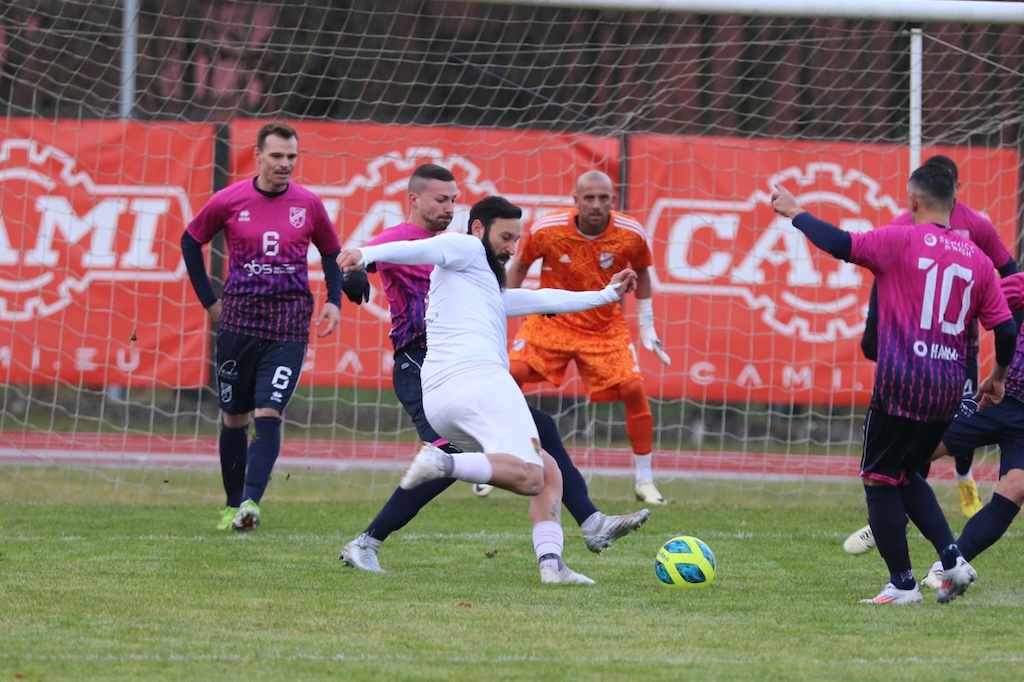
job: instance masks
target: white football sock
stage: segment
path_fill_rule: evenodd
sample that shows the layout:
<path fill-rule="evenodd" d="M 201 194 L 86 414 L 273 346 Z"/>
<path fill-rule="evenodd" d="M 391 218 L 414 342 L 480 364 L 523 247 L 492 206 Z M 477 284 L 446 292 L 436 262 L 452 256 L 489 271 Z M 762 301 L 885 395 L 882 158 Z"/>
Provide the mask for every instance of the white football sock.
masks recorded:
<path fill-rule="evenodd" d="M 562 528 L 559 523 L 552 521 L 542 521 L 533 526 L 532 533 L 533 543 L 535 548 L 536 556 L 538 560 L 543 556 L 547 554 L 554 554 L 561 558 L 564 547 L 564 536 Z"/>
<path fill-rule="evenodd" d="M 652 465 L 652 454 L 641 455 L 634 453 L 635 476 L 638 483 L 653 480 Z"/>
<path fill-rule="evenodd" d="M 478 452 L 463 452 L 452 455 L 453 462 L 452 477 L 464 481 L 474 483 L 488 483 L 493 475 L 493 468 L 486 454 Z"/>

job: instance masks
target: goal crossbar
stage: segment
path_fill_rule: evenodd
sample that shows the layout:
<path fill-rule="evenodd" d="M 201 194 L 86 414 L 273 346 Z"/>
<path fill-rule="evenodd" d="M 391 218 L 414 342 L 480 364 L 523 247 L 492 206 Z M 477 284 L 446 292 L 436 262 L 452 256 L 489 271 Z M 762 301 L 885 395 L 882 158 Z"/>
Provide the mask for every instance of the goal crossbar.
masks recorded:
<path fill-rule="evenodd" d="M 982 0 L 848 0 L 844 2 L 793 0 L 516 0 L 518 5 L 606 10 L 676 12 L 715 15 L 741 15 L 752 16 L 922 22 L 952 22 L 1006 24 L 1024 24 L 1024 2 L 998 2 Z M 474 0 L 484 4 L 508 4 L 506 0 Z"/>

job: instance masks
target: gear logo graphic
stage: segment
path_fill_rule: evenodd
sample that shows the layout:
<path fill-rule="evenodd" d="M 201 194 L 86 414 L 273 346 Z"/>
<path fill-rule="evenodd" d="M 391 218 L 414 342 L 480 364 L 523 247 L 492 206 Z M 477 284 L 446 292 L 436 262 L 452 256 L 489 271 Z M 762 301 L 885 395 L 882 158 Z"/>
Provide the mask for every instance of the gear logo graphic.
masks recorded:
<path fill-rule="evenodd" d="M 184 278 L 184 268 L 174 239 L 169 238 L 169 223 L 181 230 L 191 217 L 191 208 L 186 193 L 180 188 L 157 186 L 96 184 L 88 173 L 78 168 L 75 158 L 55 146 L 44 145 L 30 139 L 8 139 L 0 143 L 0 194 L 4 208 L 0 221 L 0 320 L 15 322 L 50 316 L 66 307 L 94 281 L 172 281 Z"/>
<path fill-rule="evenodd" d="M 522 209 L 524 226 L 537 216 L 566 207 L 568 199 L 564 196 L 500 192 L 495 184 L 484 177 L 486 172 L 477 164 L 464 156 L 449 153 L 440 147 L 412 146 L 382 154 L 368 161 L 365 168 L 349 177 L 343 185 L 307 186 L 322 198 L 328 213 L 337 224 L 354 226 L 345 230 L 343 248 L 363 246 L 386 228 L 403 222 L 407 214 L 407 185 L 412 172 L 421 164 L 434 163 L 449 169 L 454 174 L 459 195 L 455 215 L 447 231 L 466 232 L 470 206 L 486 196 L 500 194 Z M 363 306 L 367 311 L 386 321 L 390 320 L 386 300 L 377 286 L 372 286 L 370 301 Z M 311 279 L 322 278 L 322 274 L 311 268 Z"/>
<path fill-rule="evenodd" d="M 770 202 L 771 188 L 778 183 L 790 188 L 805 209 L 849 232 L 867 231 L 890 222 L 900 211 L 899 203 L 882 189 L 881 183 L 861 172 L 835 163 L 813 163 L 800 167 L 790 167 L 768 178 L 765 185 L 734 201 L 661 199 L 653 205 L 647 226 L 649 239 L 656 235 L 666 242 L 665 264 L 651 270 L 658 291 L 710 297 L 731 304 L 739 302 L 751 310 L 770 331 L 809 343 L 829 343 L 857 337 L 863 329 L 865 278 L 870 276 L 862 269 L 818 251 L 788 220 L 773 213 Z"/>

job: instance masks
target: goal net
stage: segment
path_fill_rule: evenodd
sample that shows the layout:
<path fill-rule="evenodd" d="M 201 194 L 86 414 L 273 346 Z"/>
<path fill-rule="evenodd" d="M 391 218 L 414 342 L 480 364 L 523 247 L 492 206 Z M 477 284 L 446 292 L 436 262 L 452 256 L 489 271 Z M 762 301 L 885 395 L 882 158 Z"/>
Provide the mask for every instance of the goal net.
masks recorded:
<path fill-rule="evenodd" d="M 1024 30 L 1019 23 L 955 16 L 965 3 L 891 2 L 889 14 L 864 15 L 852 1 L 848 17 L 785 16 L 785 4 L 767 2 L 758 14 L 660 2 L 626 12 L 612 3 L 412 2 L 71 0 L 64 2 L 6 2 L 0 8 L 0 474 L 3 496 L 163 500 L 197 494 L 220 505 L 217 394 L 211 374 L 213 332 L 186 276 L 178 241 L 186 224 L 218 188 L 253 175 L 255 133 L 266 121 L 286 120 L 300 132 L 297 181 L 321 195 L 346 245 L 358 246 L 407 215 L 405 185 L 414 166 L 435 161 L 454 171 L 461 195 L 454 225 L 464 228 L 469 205 L 487 194 L 502 194 L 524 209 L 524 222 L 571 204 L 575 179 L 586 170 L 602 169 L 616 181 L 618 207 L 644 224 L 653 255 L 655 325 L 672 359 L 670 367 L 636 345 L 655 420 L 654 466 L 657 482 L 678 500 L 708 478 L 732 479 L 738 493 L 837 495 L 856 504 L 861 425 L 874 370 L 858 348 L 871 275 L 820 254 L 772 211 L 767 197 L 776 181 L 799 193 L 808 209 L 850 231 L 888 223 L 905 205 L 905 182 L 916 160 L 944 153 L 959 165 L 962 202 L 988 215 L 1016 258 L 1020 223 Z M 312 334 L 300 388 L 286 413 L 283 448 L 268 495 L 315 499 L 345 494 L 388 495 L 417 438 L 392 392 L 388 312 L 377 278 L 371 300 L 360 308 L 344 300 L 341 331 L 322 339 Z M 602 500 L 631 496 L 631 459 L 621 403 L 592 402 L 572 371 L 562 386 L 529 385 L 528 399 L 556 417 L 569 448 Z M 996 457 L 981 452 L 975 471 L 985 494 L 996 478 Z M 309 262 L 318 307 L 325 298 L 322 273 L 315 251 Z M 225 272 L 225 249 L 216 241 L 208 253 L 215 280 Z M 947 5 L 949 16 L 915 20 L 922 5 Z M 991 363 L 991 343 L 982 342 L 982 373 Z M 951 479 L 951 465 L 941 463 L 935 481 Z M 625 307 L 635 333 L 635 303 Z M 525 284 L 537 286 L 537 266 Z"/>

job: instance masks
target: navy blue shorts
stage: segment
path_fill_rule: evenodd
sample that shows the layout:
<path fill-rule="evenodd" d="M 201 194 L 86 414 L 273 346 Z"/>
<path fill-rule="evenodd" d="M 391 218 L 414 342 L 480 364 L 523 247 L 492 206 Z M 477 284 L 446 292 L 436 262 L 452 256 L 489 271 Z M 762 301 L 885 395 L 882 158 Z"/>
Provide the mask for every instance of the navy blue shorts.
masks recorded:
<path fill-rule="evenodd" d="M 393 382 L 393 388 L 397 397 L 411 418 L 419 438 L 425 442 L 436 443 L 444 440 L 433 428 L 428 422 L 423 408 L 422 395 L 421 370 L 426 352 L 426 348 L 407 348 L 394 353 Z"/>
<path fill-rule="evenodd" d="M 968 453 L 978 447 L 996 444 L 1000 449 L 1000 477 L 1012 469 L 1024 469 L 1024 403 L 1006 396 L 999 404 L 985 408 L 969 416 L 960 416 L 954 420 L 942 438 L 943 442 L 953 455 Z"/>
<path fill-rule="evenodd" d="M 861 476 L 897 485 L 906 481 L 906 472 L 915 472 L 930 460 L 950 422 L 946 421 L 924 422 L 891 415 L 880 410 L 869 409 L 864 426 L 864 442 L 861 466 Z"/>
<path fill-rule="evenodd" d="M 221 330 L 217 336 L 216 349 L 220 407 L 224 413 L 235 415 L 248 413 L 257 408 L 270 408 L 282 413 L 290 400 L 298 383 L 306 352 L 306 344 L 301 342 L 267 340 L 244 334 Z"/>

